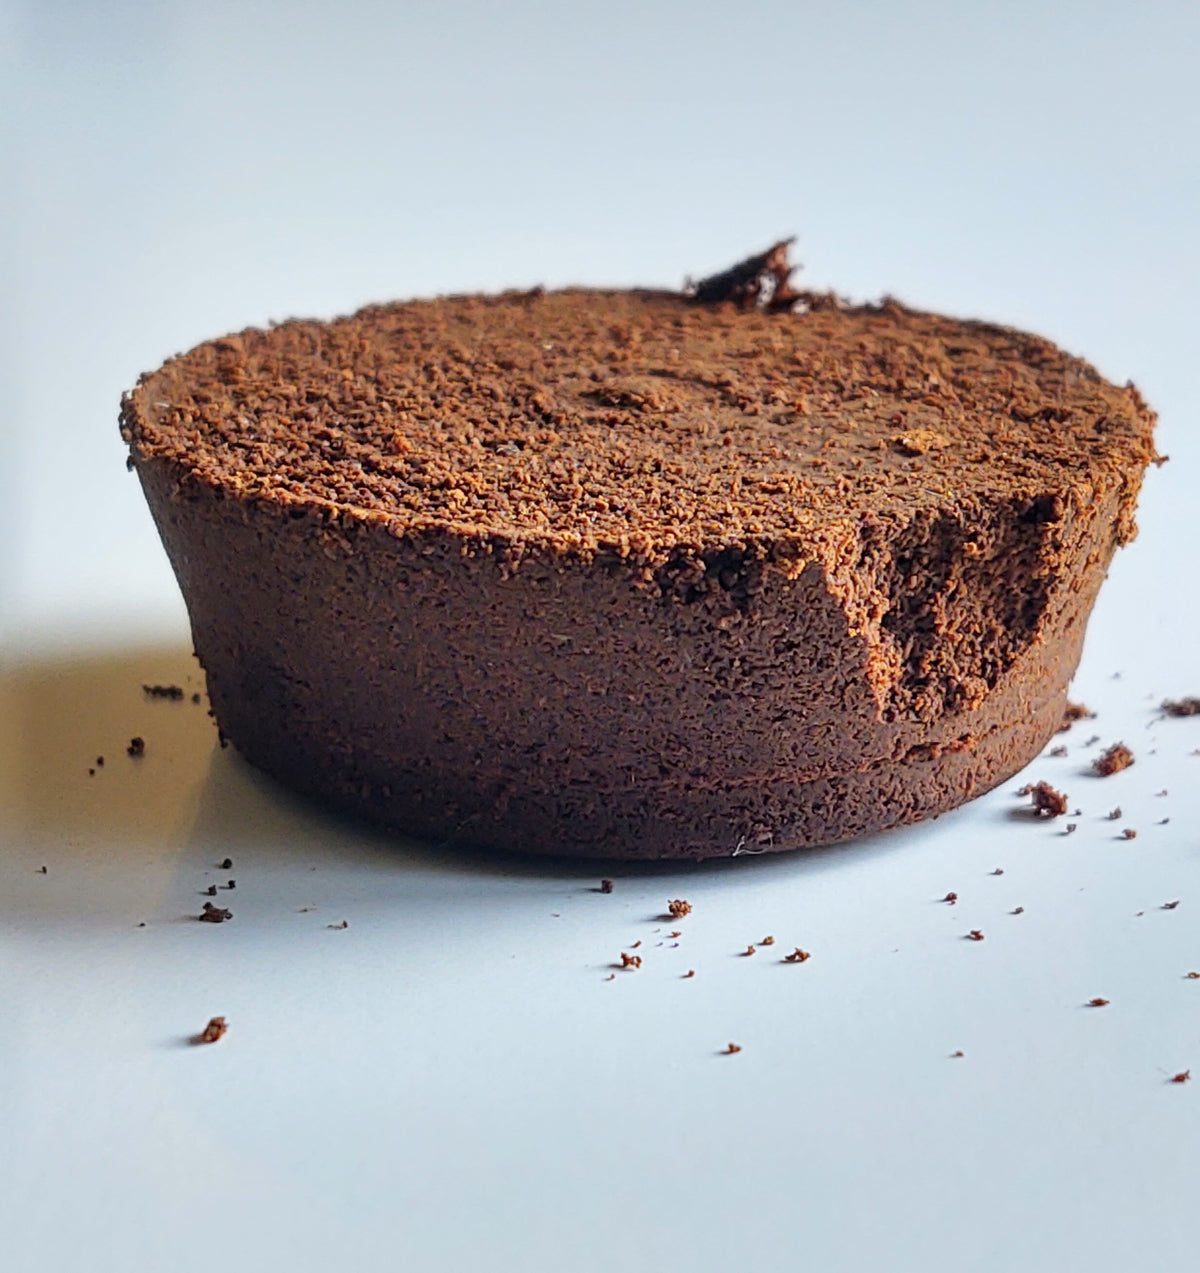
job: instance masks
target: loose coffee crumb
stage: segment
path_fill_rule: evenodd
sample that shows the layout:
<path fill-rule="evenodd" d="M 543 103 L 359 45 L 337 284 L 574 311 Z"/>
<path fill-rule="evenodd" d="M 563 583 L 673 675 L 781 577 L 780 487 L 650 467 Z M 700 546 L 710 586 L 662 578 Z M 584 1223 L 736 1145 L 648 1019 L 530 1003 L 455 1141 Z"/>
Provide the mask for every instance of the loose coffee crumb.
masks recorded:
<path fill-rule="evenodd" d="M 152 685 L 142 684 L 142 690 L 146 697 L 152 699 L 164 699 L 172 701 L 182 701 L 184 697 L 184 689 L 177 685 Z"/>
<path fill-rule="evenodd" d="M 682 975 L 682 979 L 687 979 L 695 977 L 695 969 L 689 969 L 686 973 Z"/>
<path fill-rule="evenodd" d="M 1127 768 L 1133 764 L 1135 759 L 1131 750 L 1122 741 L 1112 745 L 1093 762 L 1093 769 L 1100 776 L 1110 776 Z"/>
<path fill-rule="evenodd" d="M 1059 733 L 1068 731 L 1075 722 L 1084 719 L 1094 719 L 1096 714 L 1088 709 L 1085 705 L 1068 701 L 1065 707 L 1063 718 L 1058 730 Z"/>
<path fill-rule="evenodd" d="M 139 758 L 144 756 L 146 744 L 143 738 L 139 736 L 135 736 L 130 741 L 127 747 L 127 754 L 133 758 Z"/>
<path fill-rule="evenodd" d="M 204 895 L 214 897 L 217 895 L 217 886 L 213 884 L 203 890 Z"/>
<path fill-rule="evenodd" d="M 1111 810 L 1106 816 L 1107 820 L 1115 821 L 1122 817 L 1122 808 L 1119 806 Z"/>
<path fill-rule="evenodd" d="M 1067 746 L 1059 745 L 1052 748 L 1048 754 L 1051 758 L 1058 758 L 1065 757 L 1069 754 Z"/>
<path fill-rule="evenodd" d="M 103 755 L 98 755 L 95 763 L 97 767 L 103 767 L 105 763 L 105 759 Z"/>
<path fill-rule="evenodd" d="M 736 1054 L 742 1050 L 742 1046 L 733 1042 L 730 1042 L 725 1049 L 725 1054 L 730 1055 Z"/>
<path fill-rule="evenodd" d="M 1200 972 L 1196 971 L 1190 971 L 1185 975 L 1187 979 L 1200 979 Z"/>
<path fill-rule="evenodd" d="M 218 1016 L 210 1019 L 203 1031 L 192 1037 L 191 1042 L 195 1045 L 212 1044 L 223 1038 L 228 1028 L 225 1016 Z"/>
<path fill-rule="evenodd" d="M 1043 817 L 1051 819 L 1066 813 L 1068 804 L 1066 795 L 1056 790 L 1048 782 L 1040 781 L 1033 784 L 1027 784 L 1018 791 L 1019 796 L 1029 795 L 1032 799 L 1035 817 Z"/>
<path fill-rule="evenodd" d="M 788 238 L 773 245 L 764 252 L 750 257 L 723 271 L 684 287 L 685 294 L 697 303 L 710 304 L 731 301 L 742 309 L 763 309 L 774 311 L 790 309 L 801 296 L 792 286 L 789 279 L 796 269 L 788 261 L 788 251 L 794 239 Z"/>
<path fill-rule="evenodd" d="M 95 775 L 95 768 L 89 767 L 87 772 L 90 777 Z"/>
<path fill-rule="evenodd" d="M 1077 823 L 1067 823 L 1065 829 L 1064 834 L 1073 834 L 1077 829 Z"/>
<path fill-rule="evenodd" d="M 1108 999 L 1101 997 L 1094 997 L 1087 1002 L 1087 1006 L 1094 1008 L 1097 1008 L 1109 1005 L 1110 1001 Z"/>
<path fill-rule="evenodd" d="M 203 907 L 202 913 L 197 917 L 201 922 L 220 923 L 233 919 L 233 913 L 227 909 L 217 907 L 207 901 Z"/>
<path fill-rule="evenodd" d="M 1136 829 L 1126 828 L 1122 830 L 1119 838 L 1127 841 L 1136 839 L 1138 833 L 1137 833 Z"/>
<path fill-rule="evenodd" d="M 44 875 L 48 875 L 48 870 L 47 866 L 43 864 L 38 868 L 36 873 L 39 873 Z"/>
<path fill-rule="evenodd" d="M 956 904 L 959 895 L 956 892 L 950 891 L 939 901 L 952 905 Z"/>
<path fill-rule="evenodd" d="M 1019 915 L 1024 913 L 1025 908 L 1022 906 L 1018 906 L 1009 913 L 1012 915 Z"/>
<path fill-rule="evenodd" d="M 673 939 L 678 938 L 682 935 L 680 931 L 672 931 L 667 934 L 667 939 Z"/>
<path fill-rule="evenodd" d="M 339 931 L 348 929 L 349 925 L 348 920 L 344 919 L 337 923 L 328 924 L 326 928 Z"/>
<path fill-rule="evenodd" d="M 1169 1081 L 1173 1083 L 1180 1084 L 1191 1080 L 1190 1070 L 1185 1070 L 1172 1075 Z"/>
<path fill-rule="evenodd" d="M 217 868 L 223 870 L 231 870 L 233 866 L 232 858 L 227 857 L 217 864 Z"/>
<path fill-rule="evenodd" d="M 637 949 L 642 945 L 642 941 L 640 939 L 631 945 L 631 949 Z"/>
<path fill-rule="evenodd" d="M 232 890 L 236 888 L 236 880 L 231 878 L 227 882 L 224 887 L 227 889 Z"/>
<path fill-rule="evenodd" d="M 609 878 L 605 878 L 600 881 L 599 891 L 603 894 L 609 894 L 613 893 L 615 885 L 613 880 Z"/>
<path fill-rule="evenodd" d="M 1001 868 L 996 868 L 990 872 L 990 875 L 995 876 L 1001 876 L 1004 874 L 1004 870 Z"/>
<path fill-rule="evenodd" d="M 974 930 L 970 930 L 966 936 L 967 939 L 977 942 L 984 940 L 984 933 L 980 930 L 976 929 Z"/>
<path fill-rule="evenodd" d="M 1100 735 L 1093 735 L 1082 745 L 1086 748 L 1091 746 L 1100 741 Z"/>
<path fill-rule="evenodd" d="M 1161 909 L 1166 910 L 1175 910 L 1180 904 L 1180 900 L 1178 899 L 1163 904 Z"/>
<path fill-rule="evenodd" d="M 966 1054 L 961 1050 L 956 1050 L 950 1054 L 951 1059 L 956 1059 L 963 1058 Z"/>
<path fill-rule="evenodd" d="M 191 697 L 191 702 L 198 705 L 201 701 L 201 696 L 198 692 L 194 692 Z"/>
<path fill-rule="evenodd" d="M 810 952 L 804 950 L 798 947 L 796 947 L 791 954 L 784 956 L 783 961 L 791 963 L 802 963 L 806 961 L 811 957 Z"/>
<path fill-rule="evenodd" d="M 681 899 L 668 900 L 668 914 L 670 918 L 675 919 L 683 918 L 690 914 L 692 910 L 692 906 L 688 901 Z"/>
<path fill-rule="evenodd" d="M 761 940 L 759 944 L 761 946 L 771 946 L 775 944 L 775 940 L 773 935 L 768 935 Z"/>
<path fill-rule="evenodd" d="M 1177 717 L 1185 717 L 1200 714 L 1200 697 L 1186 697 L 1178 700 L 1167 700 L 1163 702 L 1162 709 L 1168 716 Z"/>
<path fill-rule="evenodd" d="M 630 954 L 626 952 L 622 952 L 620 957 L 621 959 L 621 967 L 627 969 L 639 969 L 642 965 L 642 960 L 641 956 Z"/>
<path fill-rule="evenodd" d="M 743 956 L 753 956 L 756 952 L 756 947 L 753 945 L 748 945 L 745 951 L 741 952 Z"/>
<path fill-rule="evenodd" d="M 615 980 L 615 973 L 611 973 L 603 979 L 606 981 L 610 981 Z"/>

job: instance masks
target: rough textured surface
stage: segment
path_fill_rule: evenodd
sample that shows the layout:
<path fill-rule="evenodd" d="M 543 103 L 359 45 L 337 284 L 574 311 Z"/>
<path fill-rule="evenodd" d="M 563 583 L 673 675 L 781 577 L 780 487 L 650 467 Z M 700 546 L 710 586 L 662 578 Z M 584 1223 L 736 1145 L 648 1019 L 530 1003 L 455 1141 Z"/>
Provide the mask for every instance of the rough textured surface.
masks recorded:
<path fill-rule="evenodd" d="M 1118 389 L 1044 340 L 1002 328 L 917 313 L 895 304 L 847 309 L 830 297 L 807 296 L 807 312 L 763 312 L 660 293 L 576 291 L 458 298 L 375 307 L 330 324 L 295 322 L 206 344 L 144 378 L 124 402 L 121 425 L 185 595 L 219 723 L 251 761 L 321 797 L 415 832 L 519 849 L 619 857 L 694 856 L 819 843 L 931 815 L 961 802 L 1018 769 L 1059 726 L 1088 611 L 1115 546 L 1133 536 L 1133 505 L 1152 447 L 1153 417 L 1133 388 Z"/>

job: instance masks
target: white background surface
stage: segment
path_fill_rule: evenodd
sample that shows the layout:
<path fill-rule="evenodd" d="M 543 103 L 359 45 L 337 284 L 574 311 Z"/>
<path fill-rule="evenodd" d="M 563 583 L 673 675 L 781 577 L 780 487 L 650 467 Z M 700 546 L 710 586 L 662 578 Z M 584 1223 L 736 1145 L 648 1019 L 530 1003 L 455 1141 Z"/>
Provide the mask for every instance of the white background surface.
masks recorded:
<path fill-rule="evenodd" d="M 1161 697 L 1200 692 L 1195 506 L 1200 190 L 1200 16 L 1191 4 L 379 5 L 146 4 L 0 4 L 2 514 L 0 564 L 0 1217 L 5 1267 L 20 1270 L 462 1269 L 1177 1270 L 1195 1264 L 1200 1134 L 1200 957 L 1200 721 L 1155 721 Z M 1160 447 L 1173 462 L 1147 476 L 1138 542 L 1118 558 L 1095 615 L 1075 693 L 1100 713 L 1027 774 L 1061 784 L 1081 811 L 1075 836 L 1013 816 L 1017 781 L 933 825 L 809 855 L 619 873 L 613 896 L 599 895 L 593 869 L 463 856 L 365 834 L 305 808 L 216 746 L 203 706 L 143 702 L 142 682 L 195 679 L 181 602 L 115 430 L 119 392 L 170 353 L 227 330 L 297 313 L 327 315 L 390 296 L 563 282 L 677 284 L 795 230 L 809 283 L 1036 328 L 1142 390 L 1161 413 Z M 1089 735 L 1132 744 L 1138 764 L 1108 781 L 1087 776 Z M 201 888 L 232 873 L 231 924 L 196 925 Z M 658 915 L 674 895 L 695 904 L 673 949 Z M 232 1028 L 215 1048 L 184 1042 L 217 1012 Z M 606 981 L 612 959 L 641 939 L 644 969 Z M 148 739 L 138 766 L 122 750 L 134 732 Z M 779 962 L 796 943 L 813 952 L 803 966 Z M 738 955 L 768 932 L 777 945 Z"/>

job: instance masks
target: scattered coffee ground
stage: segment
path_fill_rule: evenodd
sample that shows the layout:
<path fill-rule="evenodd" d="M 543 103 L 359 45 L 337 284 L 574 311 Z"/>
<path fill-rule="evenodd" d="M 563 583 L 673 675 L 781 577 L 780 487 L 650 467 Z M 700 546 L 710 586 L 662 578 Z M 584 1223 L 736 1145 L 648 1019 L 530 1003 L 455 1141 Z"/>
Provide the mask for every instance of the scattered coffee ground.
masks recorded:
<path fill-rule="evenodd" d="M 773 935 L 768 935 L 760 941 L 759 945 L 764 946 L 771 946 L 775 944 L 775 940 Z"/>
<path fill-rule="evenodd" d="M 90 767 L 87 771 L 89 776 L 95 776 L 95 769 Z"/>
<path fill-rule="evenodd" d="M 1048 754 L 1052 758 L 1057 758 L 1066 757 L 1068 754 L 1068 748 L 1064 745 L 1059 745 L 1052 748 Z"/>
<path fill-rule="evenodd" d="M 1094 771 L 1100 776 L 1110 776 L 1134 764 L 1134 756 L 1131 750 L 1121 741 L 1112 745 L 1093 762 Z"/>
<path fill-rule="evenodd" d="M 611 981 L 615 980 L 615 973 L 610 973 L 606 978 L 605 976 L 604 981 Z"/>
<path fill-rule="evenodd" d="M 1190 1070 L 1185 1070 L 1172 1075 L 1169 1081 L 1178 1084 L 1184 1083 L 1189 1081 L 1191 1077 Z"/>
<path fill-rule="evenodd" d="M 1190 971 L 1185 975 L 1187 979 L 1200 979 L 1200 972 L 1194 971 Z"/>
<path fill-rule="evenodd" d="M 103 767 L 105 763 L 105 759 L 103 755 L 98 755 L 95 763 L 97 767 Z"/>
<path fill-rule="evenodd" d="M 231 858 L 227 857 L 217 864 L 217 868 L 223 870 L 229 870 L 233 868 L 233 863 Z"/>
<path fill-rule="evenodd" d="M 1186 697 L 1178 700 L 1167 700 L 1163 702 L 1162 709 L 1168 716 L 1177 717 L 1185 717 L 1200 714 L 1200 697 Z"/>
<path fill-rule="evenodd" d="M 689 969 L 686 973 L 682 975 L 682 979 L 689 979 L 695 976 L 695 969 Z"/>
<path fill-rule="evenodd" d="M 1001 868 L 996 868 L 990 872 L 990 875 L 995 876 L 1001 876 L 1004 874 L 1004 870 Z"/>
<path fill-rule="evenodd" d="M 1062 722 L 1058 730 L 1059 733 L 1068 731 L 1075 722 L 1084 719 L 1094 719 L 1096 714 L 1088 709 L 1085 705 L 1068 701 L 1065 708 Z"/>
<path fill-rule="evenodd" d="M 961 1050 L 956 1050 L 950 1054 L 951 1059 L 956 1059 L 963 1058 L 966 1054 Z"/>
<path fill-rule="evenodd" d="M 1106 819 L 1112 821 L 1119 820 L 1122 816 L 1122 808 L 1119 806 L 1113 809 L 1106 815 Z"/>
<path fill-rule="evenodd" d="M 142 689 L 145 696 L 151 699 L 163 699 L 173 701 L 182 701 L 184 697 L 184 690 L 179 685 L 151 685 L 143 684 Z"/>
<path fill-rule="evenodd" d="M 794 239 L 790 238 L 776 243 L 765 252 L 750 257 L 726 270 L 685 287 L 685 295 L 697 303 L 712 304 L 730 301 L 743 310 L 760 309 L 775 312 L 790 309 L 801 296 L 790 284 L 790 278 L 796 268 L 788 263 L 788 250 Z"/>
<path fill-rule="evenodd" d="M 642 941 L 640 939 L 631 945 L 630 949 L 637 949 L 642 945 Z"/>
<path fill-rule="evenodd" d="M 1066 795 L 1056 790 L 1047 782 L 1041 781 L 1035 784 L 1028 784 L 1020 789 L 1017 794 L 1021 796 L 1028 795 L 1032 798 L 1034 816 L 1052 819 L 1066 813 L 1068 805 Z"/>
<path fill-rule="evenodd" d="M 227 890 L 232 890 L 236 888 L 236 880 L 230 878 L 224 886 Z"/>
<path fill-rule="evenodd" d="M 730 1041 L 723 1053 L 730 1056 L 737 1053 L 742 1050 L 742 1046 Z"/>
<path fill-rule="evenodd" d="M 682 935 L 680 931 L 673 931 L 666 934 L 669 939 L 679 938 Z"/>
<path fill-rule="evenodd" d="M 203 895 L 214 897 L 217 895 L 217 886 L 213 884 L 203 890 Z"/>
<path fill-rule="evenodd" d="M 603 894 L 612 894 L 615 886 L 613 880 L 609 878 L 605 878 L 600 881 L 599 891 Z"/>
<path fill-rule="evenodd" d="M 683 918 L 690 914 L 692 910 L 692 906 L 688 901 L 681 899 L 668 900 L 668 914 L 669 918 L 676 919 Z"/>
<path fill-rule="evenodd" d="M 1165 797 L 1169 795 L 1169 790 L 1165 788 L 1156 792 L 1155 795 L 1157 797 Z"/>
<path fill-rule="evenodd" d="M 191 1038 L 192 1045 L 203 1045 L 215 1043 L 224 1036 L 228 1028 L 225 1016 L 218 1016 L 210 1019 L 203 1031 Z"/>
<path fill-rule="evenodd" d="M 756 947 L 753 945 L 748 945 L 748 947 L 741 953 L 743 957 L 748 956 L 753 956 L 756 952 Z"/>
<path fill-rule="evenodd" d="M 130 741 L 127 747 L 127 754 L 133 758 L 139 758 L 145 755 L 145 742 L 143 738 L 139 736 L 135 736 Z"/>
<path fill-rule="evenodd" d="M 201 922 L 220 923 L 233 919 L 232 911 L 217 907 L 207 901 L 203 907 L 202 913 L 197 917 Z"/>
<path fill-rule="evenodd" d="M 1009 913 L 1012 915 L 1019 915 L 1024 913 L 1024 906 L 1018 906 Z"/>
<path fill-rule="evenodd" d="M 1077 824 L 1072 822 L 1067 824 L 1063 833 L 1068 835 L 1074 833 L 1077 829 Z"/>
<path fill-rule="evenodd" d="M 1176 909 L 1180 905 L 1180 901 L 1177 899 L 1162 905 L 1161 909 L 1168 910 Z"/>
<path fill-rule="evenodd" d="M 809 952 L 798 947 L 797 946 L 791 954 L 784 956 L 783 961 L 791 963 L 802 963 L 806 961 L 811 957 Z"/>
<path fill-rule="evenodd" d="M 639 969 L 642 965 L 642 960 L 641 956 L 630 954 L 626 952 L 621 952 L 621 967 L 625 969 Z"/>
<path fill-rule="evenodd" d="M 348 929 L 349 925 L 348 920 L 344 919 L 337 923 L 327 925 L 326 927 L 330 929 L 339 931 Z"/>
<path fill-rule="evenodd" d="M 984 933 L 980 930 L 976 929 L 974 930 L 970 930 L 968 934 L 966 934 L 966 939 L 977 942 L 984 940 Z"/>
<path fill-rule="evenodd" d="M 1102 997 L 1094 997 L 1088 1001 L 1086 1006 L 1093 1008 L 1108 1006 L 1110 1001 Z"/>
<path fill-rule="evenodd" d="M 44 875 L 48 875 L 48 869 L 46 865 L 43 865 L 38 868 L 36 873 L 39 873 Z"/>
<path fill-rule="evenodd" d="M 197 692 L 192 694 L 191 698 L 191 702 L 198 705 L 201 701 L 201 695 Z"/>
<path fill-rule="evenodd" d="M 956 904 L 959 895 L 954 891 L 948 893 L 939 901 L 952 905 Z"/>
<path fill-rule="evenodd" d="M 1132 840 L 1137 837 L 1137 833 L 1136 829 L 1126 828 L 1122 830 L 1120 837 L 1123 840 Z"/>
<path fill-rule="evenodd" d="M 1089 747 L 1100 741 L 1100 735 L 1093 735 L 1083 744 L 1084 748 Z"/>

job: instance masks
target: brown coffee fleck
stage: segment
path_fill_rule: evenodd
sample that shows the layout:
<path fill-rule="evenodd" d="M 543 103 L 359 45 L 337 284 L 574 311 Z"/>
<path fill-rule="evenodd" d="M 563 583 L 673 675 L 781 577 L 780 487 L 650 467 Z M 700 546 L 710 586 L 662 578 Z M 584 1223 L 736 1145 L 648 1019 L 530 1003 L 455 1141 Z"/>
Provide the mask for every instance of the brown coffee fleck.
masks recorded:
<path fill-rule="evenodd" d="M 940 901 L 952 905 L 956 904 L 959 895 L 955 892 L 951 891 L 946 894 Z"/>
<path fill-rule="evenodd" d="M 201 696 L 198 692 L 194 692 L 191 697 L 191 702 L 194 704 L 199 704 L 201 701 Z"/>
<path fill-rule="evenodd" d="M 225 870 L 231 870 L 233 866 L 232 858 L 227 857 L 217 864 L 218 869 Z"/>
<path fill-rule="evenodd" d="M 682 975 L 682 979 L 687 979 L 695 977 L 695 969 L 689 969 L 686 973 Z"/>
<path fill-rule="evenodd" d="M 604 894 L 609 894 L 613 893 L 615 885 L 613 880 L 609 878 L 605 878 L 600 881 L 599 891 Z"/>
<path fill-rule="evenodd" d="M 1122 808 L 1119 806 L 1111 810 L 1106 816 L 1107 820 L 1115 821 L 1122 817 Z"/>
<path fill-rule="evenodd" d="M 756 952 L 756 947 L 753 945 L 749 945 L 742 953 L 743 956 L 753 956 Z"/>
<path fill-rule="evenodd" d="M 638 949 L 642 945 L 642 941 L 640 939 L 631 945 L 631 949 Z"/>
<path fill-rule="evenodd" d="M 1011 911 L 1010 914 L 1014 915 L 1019 915 L 1024 913 L 1025 908 L 1022 906 L 1018 906 Z"/>
<path fill-rule="evenodd" d="M 771 946 L 775 944 L 775 940 L 773 935 L 768 935 L 761 940 L 759 944 L 761 946 Z"/>
<path fill-rule="evenodd" d="M 127 747 L 127 754 L 133 758 L 139 758 L 145 755 L 145 742 L 143 738 L 139 736 L 135 736 L 130 741 Z"/>
<path fill-rule="evenodd" d="M 989 873 L 993 876 L 1001 876 L 1004 874 L 1004 870 L 1001 868 L 996 868 Z"/>
<path fill-rule="evenodd" d="M 1128 828 L 1124 828 L 1120 834 L 1120 839 L 1128 841 L 1136 838 L 1138 833 L 1137 833 L 1136 829 Z"/>
<path fill-rule="evenodd" d="M 213 1044 L 224 1036 L 228 1028 L 225 1016 L 218 1016 L 210 1019 L 202 1031 L 191 1038 L 192 1044 L 197 1045 Z"/>
<path fill-rule="evenodd" d="M 1163 702 L 1162 709 L 1168 716 L 1177 717 L 1185 717 L 1200 714 L 1200 697 L 1186 697 L 1178 700 L 1167 700 Z"/>
<path fill-rule="evenodd" d="M 1064 834 L 1073 834 L 1077 829 L 1077 823 L 1067 823 L 1065 829 Z"/>
<path fill-rule="evenodd" d="M 1123 742 L 1117 742 L 1104 751 L 1093 763 L 1093 770 L 1100 776 L 1110 776 L 1127 768 L 1133 764 L 1135 759 L 1131 750 Z"/>
<path fill-rule="evenodd" d="M 685 287 L 685 295 L 697 303 L 712 304 L 730 301 L 743 310 L 758 309 L 777 311 L 791 308 L 801 296 L 791 285 L 790 279 L 796 268 L 789 263 L 789 249 L 795 238 L 789 238 L 774 244 L 764 252 L 750 257 L 721 272 Z"/>
<path fill-rule="evenodd" d="M 811 957 L 809 952 L 796 946 L 792 953 L 784 956 L 783 961 L 793 963 L 802 963 L 806 961 Z"/>
<path fill-rule="evenodd" d="M 217 895 L 217 886 L 214 884 L 210 884 L 203 892 L 204 895 L 214 897 Z"/>
<path fill-rule="evenodd" d="M 1108 999 L 1101 997 L 1094 997 L 1087 1002 L 1087 1006 L 1094 1008 L 1097 1008 L 1109 1005 L 1110 1001 Z"/>
<path fill-rule="evenodd" d="M 220 923 L 230 920 L 233 916 L 230 910 L 217 907 L 210 903 L 205 901 L 201 914 L 197 917 L 201 922 Z"/>
<path fill-rule="evenodd" d="M 730 1055 L 736 1054 L 742 1050 L 742 1046 L 733 1042 L 730 1042 L 725 1049 L 725 1054 Z"/>
<path fill-rule="evenodd" d="M 345 930 L 349 928 L 348 920 L 344 919 L 339 922 L 326 925 L 327 929 L 338 930 Z"/>
<path fill-rule="evenodd" d="M 1173 1083 L 1180 1084 L 1189 1081 L 1191 1077 L 1190 1070 L 1185 1070 L 1172 1075 L 1169 1081 Z"/>
<path fill-rule="evenodd" d="M 146 697 L 152 699 L 164 699 L 174 701 L 182 701 L 184 697 L 183 688 L 177 685 L 152 685 L 142 684 L 142 690 Z"/>
<path fill-rule="evenodd" d="M 1033 784 L 1028 784 L 1020 789 L 1017 794 L 1021 796 L 1028 795 L 1032 798 L 1034 815 L 1038 817 L 1053 818 L 1066 813 L 1068 806 L 1066 795 L 1058 791 L 1044 780 Z"/>
<path fill-rule="evenodd" d="M 99 755 L 96 759 L 96 767 L 103 767 L 105 763 L 105 759 L 103 755 Z"/>
<path fill-rule="evenodd" d="M 672 931 L 667 934 L 668 939 L 673 939 L 678 938 L 682 935 L 680 931 Z"/>
<path fill-rule="evenodd" d="M 966 1054 L 961 1050 L 956 1050 L 950 1054 L 951 1059 L 956 1059 L 963 1058 Z"/>
<path fill-rule="evenodd" d="M 974 930 L 970 930 L 966 936 L 967 939 L 977 942 L 984 940 L 984 933 L 980 930 L 976 929 Z"/>
<path fill-rule="evenodd" d="M 615 979 L 615 973 L 611 973 L 603 979 L 606 981 L 611 981 Z"/>
<path fill-rule="evenodd" d="M 1200 979 L 1200 972 L 1196 971 L 1190 971 L 1185 975 L 1187 979 Z"/>
<path fill-rule="evenodd" d="M 1059 745 L 1052 748 L 1048 753 L 1051 758 L 1057 758 L 1066 757 L 1068 754 L 1068 748 L 1064 745 Z"/>
<path fill-rule="evenodd" d="M 633 955 L 623 951 L 620 956 L 621 960 L 621 967 L 628 969 L 639 969 L 642 965 L 642 958 L 637 955 Z"/>
<path fill-rule="evenodd" d="M 690 914 L 692 910 L 692 906 L 688 901 L 681 899 L 668 900 L 668 914 L 670 918 L 675 919 L 683 918 Z"/>
<path fill-rule="evenodd" d="M 1175 910 L 1180 904 L 1180 900 L 1178 899 L 1163 904 L 1161 909 L 1168 910 Z"/>
<path fill-rule="evenodd" d="M 1075 722 L 1084 719 L 1094 719 L 1096 714 L 1082 704 L 1075 703 L 1068 701 L 1065 708 L 1062 722 L 1057 732 L 1067 732 Z"/>

